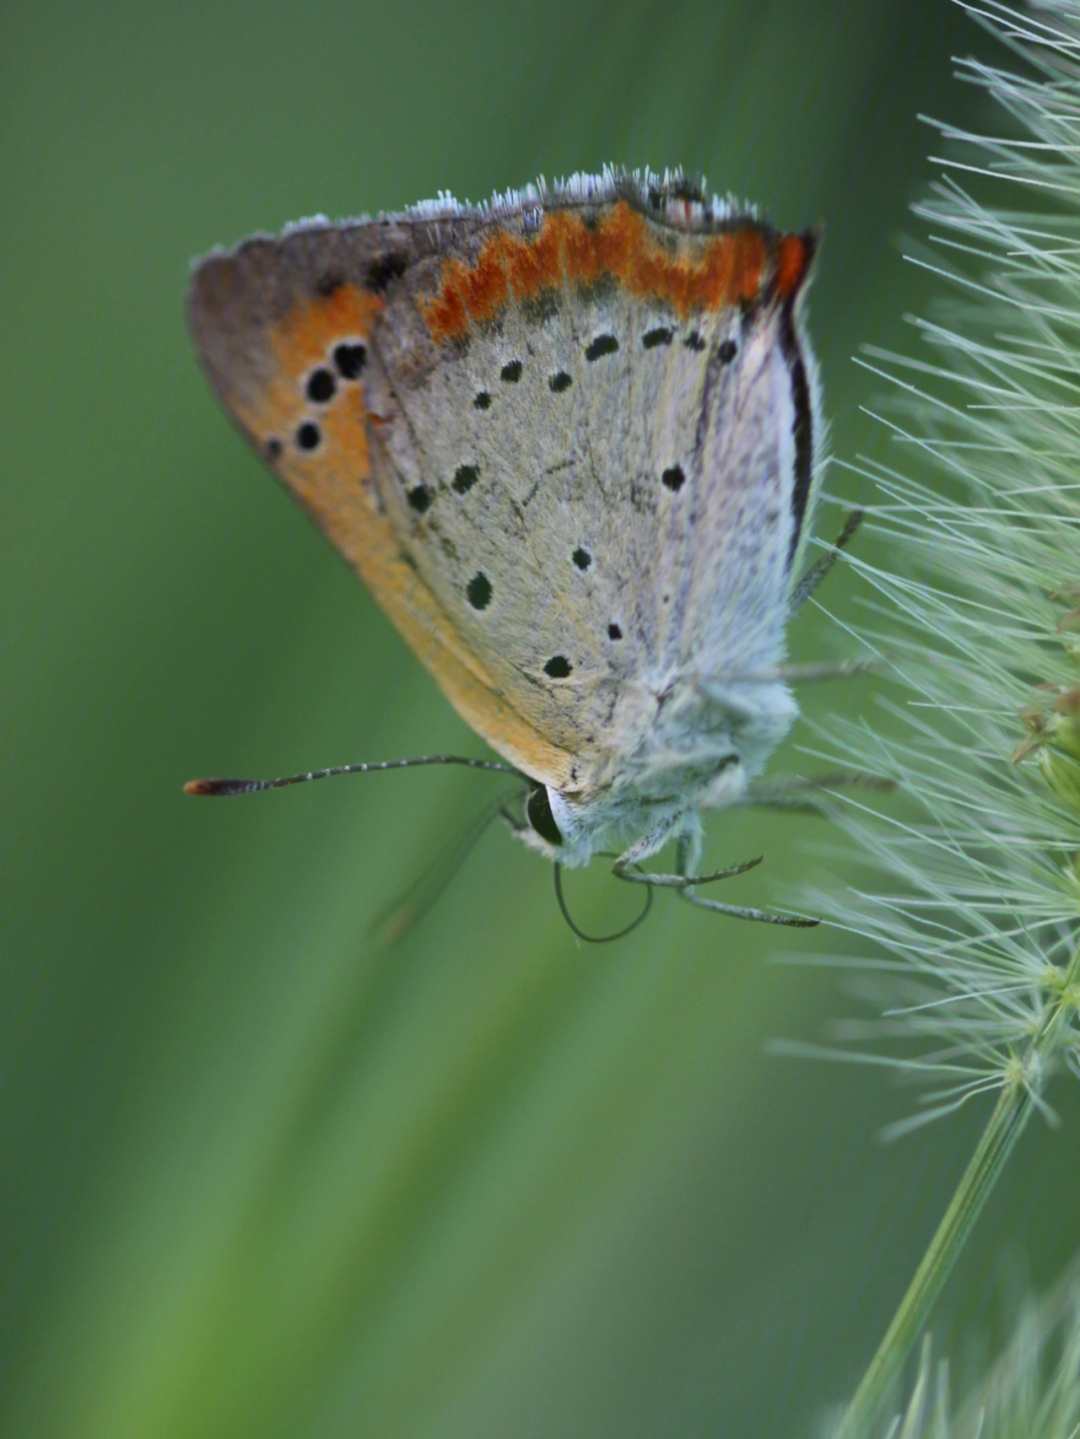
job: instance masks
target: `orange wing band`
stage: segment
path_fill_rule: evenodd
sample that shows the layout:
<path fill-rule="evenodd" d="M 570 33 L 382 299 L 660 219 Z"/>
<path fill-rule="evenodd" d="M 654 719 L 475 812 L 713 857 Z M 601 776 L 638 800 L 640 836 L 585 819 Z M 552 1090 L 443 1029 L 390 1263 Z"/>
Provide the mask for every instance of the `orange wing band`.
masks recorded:
<path fill-rule="evenodd" d="M 565 210 L 546 214 L 539 234 L 531 240 L 499 230 L 486 241 L 472 266 L 451 258 L 443 267 L 439 292 L 427 303 L 424 313 L 432 338 L 441 343 L 464 338 L 472 322 L 492 320 L 511 298 L 521 301 L 567 283 L 588 286 L 609 275 L 635 295 L 671 304 L 680 318 L 758 299 L 772 263 L 776 290 L 785 299 L 799 290 L 809 267 L 812 247 L 805 238 L 791 234 L 771 243 L 760 228 L 751 225 L 703 239 L 692 256 L 673 253 L 657 242 L 645 218 L 622 199 L 593 224 Z"/>

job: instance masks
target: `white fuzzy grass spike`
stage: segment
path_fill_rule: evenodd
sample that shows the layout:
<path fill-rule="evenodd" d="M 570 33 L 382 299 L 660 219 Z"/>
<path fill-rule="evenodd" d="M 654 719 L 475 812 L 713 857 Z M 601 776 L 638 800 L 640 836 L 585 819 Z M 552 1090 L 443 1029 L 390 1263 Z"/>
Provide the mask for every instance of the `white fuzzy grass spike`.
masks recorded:
<path fill-rule="evenodd" d="M 917 357 L 867 352 L 864 364 L 889 382 L 900 401 L 887 421 L 898 443 L 896 464 L 857 467 L 878 493 L 868 519 L 894 569 L 850 558 L 871 588 L 870 617 L 859 636 L 873 652 L 889 655 L 900 690 L 880 731 L 840 720 L 830 725 L 829 758 L 893 779 L 915 803 L 891 817 L 854 798 L 842 801 L 842 822 L 877 878 L 843 894 L 814 894 L 811 903 L 874 950 L 862 994 L 886 1007 L 878 1020 L 842 1026 L 837 1047 L 813 1052 L 895 1065 L 908 1076 L 933 1081 L 916 1114 L 892 1128 L 893 1135 L 954 1111 L 979 1094 L 1019 1086 L 1049 1118 L 1042 1093 L 1051 1074 L 1077 1058 L 1075 975 L 1080 913 L 1080 715 L 1076 718 L 1077 755 L 1068 756 L 1072 720 L 1060 708 L 1080 699 L 1080 646 L 1071 642 L 1070 615 L 1080 603 L 1080 17 L 1079 0 L 1043 0 L 1024 12 L 987 0 L 962 6 L 1023 58 L 1025 74 L 970 60 L 961 63 L 961 77 L 988 91 L 1005 113 L 1000 133 L 984 137 L 936 123 L 946 147 L 943 176 L 916 212 L 929 225 L 929 245 L 914 261 L 939 275 L 953 298 L 931 321 L 914 321 L 924 346 Z"/>
<path fill-rule="evenodd" d="M 908 1411 L 886 1422 L 906 1360 L 925 1329 L 955 1262 L 1031 1116 L 1056 1119 L 1044 1095 L 1053 1075 L 1080 1071 L 1080 269 L 1080 0 L 1034 0 L 1022 11 L 994 0 L 958 0 L 1019 59 L 1019 71 L 973 59 L 960 63 L 961 78 L 987 92 L 1000 107 L 997 133 L 981 136 L 941 123 L 943 176 L 917 211 L 930 233 L 916 262 L 936 276 L 949 300 L 930 320 L 917 320 L 918 356 L 868 352 L 865 363 L 892 386 L 896 462 L 858 467 L 878 495 L 869 517 L 886 564 L 851 558 L 870 590 L 867 625 L 851 629 L 871 651 L 889 657 L 895 682 L 880 729 L 836 719 L 827 733 L 831 758 L 895 781 L 908 798 L 890 813 L 838 796 L 838 813 L 868 871 L 862 887 L 815 896 L 816 907 L 852 937 L 863 958 L 862 992 L 879 1017 L 841 1026 L 829 1055 L 885 1066 L 925 1085 L 918 1111 L 891 1128 L 895 1136 L 995 1092 L 996 1101 L 960 1181 L 835 1434 L 835 1439 L 1017 1435 L 1076 1439 L 1076 1412 L 998 1425 L 989 1408 L 955 1424 L 924 1360 Z"/>

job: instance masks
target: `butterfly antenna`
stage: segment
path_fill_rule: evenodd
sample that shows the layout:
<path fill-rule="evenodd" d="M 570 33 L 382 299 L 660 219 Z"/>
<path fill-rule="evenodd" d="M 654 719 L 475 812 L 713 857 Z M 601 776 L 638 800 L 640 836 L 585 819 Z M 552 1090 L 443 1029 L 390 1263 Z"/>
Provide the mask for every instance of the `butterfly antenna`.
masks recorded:
<path fill-rule="evenodd" d="M 564 898 L 561 875 L 562 867 L 558 861 L 553 865 L 555 891 L 560 910 L 565 921 L 575 936 L 585 942 L 596 944 L 611 942 L 627 935 L 637 928 L 648 916 L 653 903 L 653 890 L 651 886 L 646 887 L 646 897 L 641 912 L 633 921 L 619 931 L 603 936 L 591 936 L 581 930 L 570 915 Z"/>
<path fill-rule="evenodd" d="M 430 765 L 460 765 L 476 769 L 499 772 L 523 778 L 515 768 L 502 763 L 452 755 L 432 755 L 380 762 L 350 764 L 279 778 L 259 780 L 231 778 L 207 778 L 190 780 L 184 786 L 184 793 L 200 796 L 218 796 L 237 795 L 278 788 L 340 775 L 375 772 Z"/>
<path fill-rule="evenodd" d="M 373 917 L 368 926 L 368 933 L 381 932 L 381 944 L 385 947 L 397 942 L 425 917 L 444 892 L 492 821 L 501 814 L 508 800 L 520 797 L 520 791 L 514 790 L 510 794 L 504 793 L 468 822 L 417 879 Z"/>

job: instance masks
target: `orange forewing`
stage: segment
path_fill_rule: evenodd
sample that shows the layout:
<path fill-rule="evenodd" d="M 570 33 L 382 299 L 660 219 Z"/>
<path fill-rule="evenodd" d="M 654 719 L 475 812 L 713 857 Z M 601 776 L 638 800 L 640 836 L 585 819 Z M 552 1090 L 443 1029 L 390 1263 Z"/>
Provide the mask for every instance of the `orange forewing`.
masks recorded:
<path fill-rule="evenodd" d="M 280 440 L 273 468 L 358 575 L 459 713 L 484 740 L 529 776 L 564 789 L 570 788 L 571 755 L 544 740 L 501 696 L 480 661 L 468 650 L 396 541 L 373 484 L 369 448 L 373 418 L 365 413 L 361 385 L 341 386 L 333 402 L 318 416 L 324 439 L 316 454 L 299 457 L 287 440 L 308 414 L 303 385 L 313 366 L 324 364 L 342 339 L 366 341 L 383 305 L 382 299 L 353 284 L 341 284 L 327 297 L 318 296 L 300 301 L 263 335 L 264 351 L 254 368 L 262 380 L 211 370 L 211 376 L 236 419 L 265 456 L 269 441 Z M 192 306 L 197 333 L 199 304 Z M 232 263 L 217 258 L 208 265 Z"/>

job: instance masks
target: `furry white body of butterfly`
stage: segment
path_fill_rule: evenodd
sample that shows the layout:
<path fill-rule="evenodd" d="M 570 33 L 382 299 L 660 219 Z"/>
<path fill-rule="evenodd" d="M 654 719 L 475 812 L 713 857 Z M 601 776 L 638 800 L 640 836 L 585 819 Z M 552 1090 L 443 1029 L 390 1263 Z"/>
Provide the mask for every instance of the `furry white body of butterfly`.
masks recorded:
<path fill-rule="evenodd" d="M 778 235 L 751 211 L 714 199 L 678 175 L 605 173 L 495 197 L 490 207 L 459 207 L 447 196 L 395 216 L 337 226 L 318 220 L 203 262 L 192 285 L 191 320 L 209 373 L 235 417 L 370 587 L 461 712 L 534 785 L 519 836 L 546 856 L 571 867 L 629 840 L 624 862 L 637 862 L 673 838 L 698 836 L 701 812 L 738 802 L 798 713 L 781 673 L 790 600 L 805 551 L 822 462 L 816 370 L 799 314 L 817 236 Z"/>
<path fill-rule="evenodd" d="M 691 705 L 681 718 L 675 713 L 655 730 L 638 763 L 629 760 L 606 792 L 588 801 L 576 803 L 550 787 L 546 790 L 552 814 L 563 840 L 558 847 L 529 827 L 514 830 L 528 846 L 570 868 L 587 864 L 593 856 L 632 841 L 632 861 L 644 860 L 673 838 L 699 839 L 702 831 L 701 812 L 736 805 L 745 795 L 748 782 L 762 771 L 772 751 L 788 731 L 798 712 L 793 696 L 784 685 L 755 686 L 757 693 L 740 695 L 736 685 L 721 697 L 699 706 L 700 692 L 686 686 Z M 710 730 L 701 725 L 702 709 L 709 710 Z"/>

